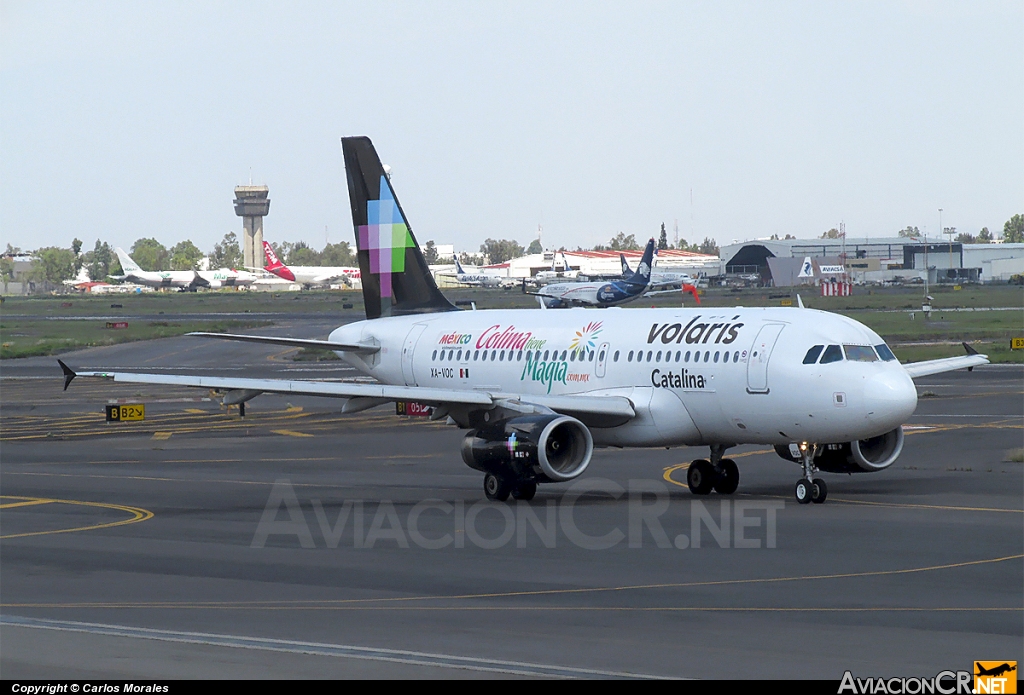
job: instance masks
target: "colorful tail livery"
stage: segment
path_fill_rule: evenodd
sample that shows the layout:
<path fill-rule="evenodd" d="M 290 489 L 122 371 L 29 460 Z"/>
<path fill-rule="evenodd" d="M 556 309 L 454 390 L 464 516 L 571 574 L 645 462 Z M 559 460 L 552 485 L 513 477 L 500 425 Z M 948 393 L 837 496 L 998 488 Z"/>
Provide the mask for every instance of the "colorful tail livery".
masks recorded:
<path fill-rule="evenodd" d="M 436 285 L 370 139 L 366 137 L 342 137 L 342 144 L 367 318 L 457 310 L 440 292 Z"/>
<path fill-rule="evenodd" d="M 268 242 L 264 241 L 263 244 L 267 264 L 264 269 L 269 272 L 277 276 L 291 281 L 295 281 L 295 276 L 291 270 L 282 262 L 278 258 L 272 247 Z"/>

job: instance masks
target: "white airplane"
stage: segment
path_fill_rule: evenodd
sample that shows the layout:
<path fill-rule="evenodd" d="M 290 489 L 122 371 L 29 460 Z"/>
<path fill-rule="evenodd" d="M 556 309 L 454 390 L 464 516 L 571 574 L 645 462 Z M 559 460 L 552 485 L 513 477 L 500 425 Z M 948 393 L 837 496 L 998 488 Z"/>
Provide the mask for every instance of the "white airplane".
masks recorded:
<path fill-rule="evenodd" d="M 463 268 L 460 262 L 457 255 L 453 254 L 453 258 L 456 271 L 453 277 L 460 283 L 468 285 L 487 287 L 497 287 L 502 286 L 507 279 L 497 275 L 480 272 L 472 273 L 467 273 Z M 443 273 L 441 275 L 451 275 Z"/>
<path fill-rule="evenodd" d="M 77 375 L 115 381 L 224 390 L 226 404 L 240 404 L 264 392 L 343 398 L 342 412 L 355 412 L 393 401 L 413 401 L 433 407 L 433 419 L 443 419 L 469 430 L 460 449 L 465 464 L 484 473 L 484 492 L 490 499 L 531 499 L 540 484 L 570 481 L 587 471 L 595 446 L 642 447 L 707 446 L 711 456 L 691 462 L 686 477 L 694 495 L 733 494 L 739 482 L 739 466 L 725 455 L 730 447 L 749 444 L 772 445 L 782 459 L 798 463 L 802 471 L 794 492 L 799 503 L 824 502 L 828 488 L 818 473 L 876 473 L 890 467 L 904 449 L 903 423 L 914 413 L 918 397 L 912 378 L 987 364 L 987 358 L 968 348 L 968 355 L 902 365 L 877 333 L 845 316 L 800 308 L 628 309 L 547 311 L 501 310 L 457 311 L 438 290 L 369 138 L 342 139 L 367 319 L 338 327 L 323 341 L 245 335 L 195 334 L 215 338 L 328 349 L 377 383 L 338 382 L 100 371 L 76 373 L 61 361 L 65 389 Z"/>
<path fill-rule="evenodd" d="M 194 289 L 205 284 L 196 271 L 143 271 L 122 248 L 118 247 L 115 251 L 121 265 L 122 275 L 116 279 L 127 280 L 143 285 L 156 288 L 167 288 Z"/>
<path fill-rule="evenodd" d="M 542 287 L 536 292 L 527 292 L 524 283 L 523 292 L 537 297 L 542 308 L 593 307 L 609 307 L 624 304 L 645 295 L 648 291 L 654 248 L 653 237 L 648 243 L 636 272 L 617 280 L 593 282 L 576 282 L 548 284 Z"/>
<path fill-rule="evenodd" d="M 567 279 L 576 279 L 580 271 L 571 269 L 563 251 L 561 254 L 561 262 L 557 261 L 559 252 L 554 252 L 552 258 L 552 265 L 550 270 L 540 271 L 531 279 L 536 283 L 541 284 Z"/>
<path fill-rule="evenodd" d="M 278 277 L 305 285 L 320 285 L 335 284 L 341 281 L 351 285 L 351 281 L 360 279 L 360 269 L 355 267 L 297 266 L 288 266 L 279 260 L 270 244 L 264 240 L 263 245 L 267 263 L 264 270 Z"/>
<path fill-rule="evenodd" d="M 199 285 L 207 288 L 216 289 L 223 287 L 246 286 L 251 284 L 257 280 L 261 276 L 254 273 L 246 271 L 226 268 L 214 269 L 216 270 L 196 271 L 200 280 Z"/>

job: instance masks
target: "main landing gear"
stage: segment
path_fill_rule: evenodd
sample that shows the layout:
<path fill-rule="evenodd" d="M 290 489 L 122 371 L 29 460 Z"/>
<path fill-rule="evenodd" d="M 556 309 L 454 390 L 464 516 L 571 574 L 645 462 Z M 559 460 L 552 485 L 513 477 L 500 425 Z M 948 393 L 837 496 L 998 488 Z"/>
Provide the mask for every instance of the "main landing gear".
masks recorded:
<path fill-rule="evenodd" d="M 687 480 L 688 486 L 692 493 L 698 495 L 707 495 L 713 490 L 719 494 L 730 495 L 734 493 L 738 487 L 739 475 L 738 467 L 732 459 L 721 458 L 727 447 L 722 445 L 711 445 L 711 461 L 700 459 L 692 462 L 687 471 Z"/>
<path fill-rule="evenodd" d="M 814 458 L 819 446 L 804 442 L 799 445 L 801 456 L 801 462 L 804 472 L 804 478 L 797 482 L 795 489 L 795 495 L 799 504 L 806 504 L 812 502 L 819 504 L 824 502 L 827 496 L 827 487 L 823 479 L 813 477 L 818 468 L 814 465 Z"/>
<path fill-rule="evenodd" d="M 529 501 L 533 499 L 537 491 L 537 483 L 532 480 L 518 480 L 490 473 L 486 473 L 484 480 L 484 491 L 487 498 L 493 501 L 506 501 L 510 495 L 516 500 Z"/>

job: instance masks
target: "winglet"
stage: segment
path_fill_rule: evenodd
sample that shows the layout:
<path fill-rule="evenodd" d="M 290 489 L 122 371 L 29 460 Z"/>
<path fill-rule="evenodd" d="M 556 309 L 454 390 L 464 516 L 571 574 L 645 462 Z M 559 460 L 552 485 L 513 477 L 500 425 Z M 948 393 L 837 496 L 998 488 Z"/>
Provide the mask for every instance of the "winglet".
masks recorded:
<path fill-rule="evenodd" d="M 979 353 L 966 342 L 962 342 L 963 346 L 969 355 L 975 355 Z M 967 371 L 972 373 L 973 369 L 973 365 L 972 367 L 968 367 Z"/>
<path fill-rule="evenodd" d="M 77 375 L 74 371 L 67 366 L 62 360 L 58 359 L 58 363 L 62 369 L 64 377 L 64 383 L 63 390 L 66 391 L 68 387 L 71 382 Z"/>

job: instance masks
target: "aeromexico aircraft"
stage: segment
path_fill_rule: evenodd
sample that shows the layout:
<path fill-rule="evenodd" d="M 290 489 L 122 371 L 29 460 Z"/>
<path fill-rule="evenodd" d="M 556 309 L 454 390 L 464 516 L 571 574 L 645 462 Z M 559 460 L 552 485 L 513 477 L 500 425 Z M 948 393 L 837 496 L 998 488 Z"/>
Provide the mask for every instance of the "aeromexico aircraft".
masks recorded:
<path fill-rule="evenodd" d="M 491 499 L 530 499 L 540 484 L 570 481 L 586 472 L 595 447 L 708 446 L 710 457 L 691 462 L 687 475 L 689 487 L 697 495 L 734 493 L 740 479 L 737 465 L 724 454 L 740 444 L 772 444 L 783 459 L 797 462 L 803 471 L 794 491 L 799 502 L 824 502 L 827 487 L 817 472 L 876 473 L 892 465 L 905 442 L 901 426 L 916 409 L 917 393 L 912 378 L 988 363 L 985 355 L 974 354 L 902 365 L 876 333 L 845 316 L 801 308 L 781 308 L 497 310 L 458 311 L 438 290 L 369 138 L 342 139 L 367 319 L 336 328 L 324 341 L 241 335 L 196 334 L 219 338 L 330 349 L 377 384 L 98 371 L 77 374 L 64 364 L 65 389 L 76 375 L 117 381 L 225 390 L 224 403 L 242 403 L 264 392 L 343 398 L 343 412 L 355 412 L 393 401 L 415 401 L 433 407 L 433 416 L 469 430 L 460 449 L 465 464 L 484 473 L 484 492 Z"/>
<path fill-rule="evenodd" d="M 652 271 L 647 291 L 644 296 L 672 293 L 678 291 L 687 292 L 691 294 L 698 306 L 700 301 L 696 286 L 693 281 L 692 277 L 685 273 L 659 272 L 656 267 Z M 624 255 L 620 253 L 620 259 L 622 270 L 622 278 L 628 278 L 634 275 Z M 657 255 L 657 248 L 654 254 Z"/>
<path fill-rule="evenodd" d="M 473 273 L 467 273 L 463 268 L 456 254 L 452 254 L 455 266 L 456 272 L 453 277 L 460 283 L 468 285 L 475 285 L 485 287 L 497 287 L 501 285 L 503 281 L 502 277 L 496 275 L 479 272 Z"/>
<path fill-rule="evenodd" d="M 270 244 L 264 240 L 263 245 L 267 263 L 264 270 L 280 278 L 306 285 L 319 285 L 328 284 L 344 280 L 349 282 L 360 279 L 360 270 L 354 267 L 288 266 L 281 262 Z"/>
<path fill-rule="evenodd" d="M 579 282 L 559 283 L 546 285 L 535 292 L 527 292 L 524 283 L 523 292 L 538 297 L 541 308 L 594 307 L 608 307 L 620 305 L 634 300 L 644 295 L 648 290 L 655 244 L 653 237 L 648 243 L 637 270 L 618 280 L 599 282 Z"/>

